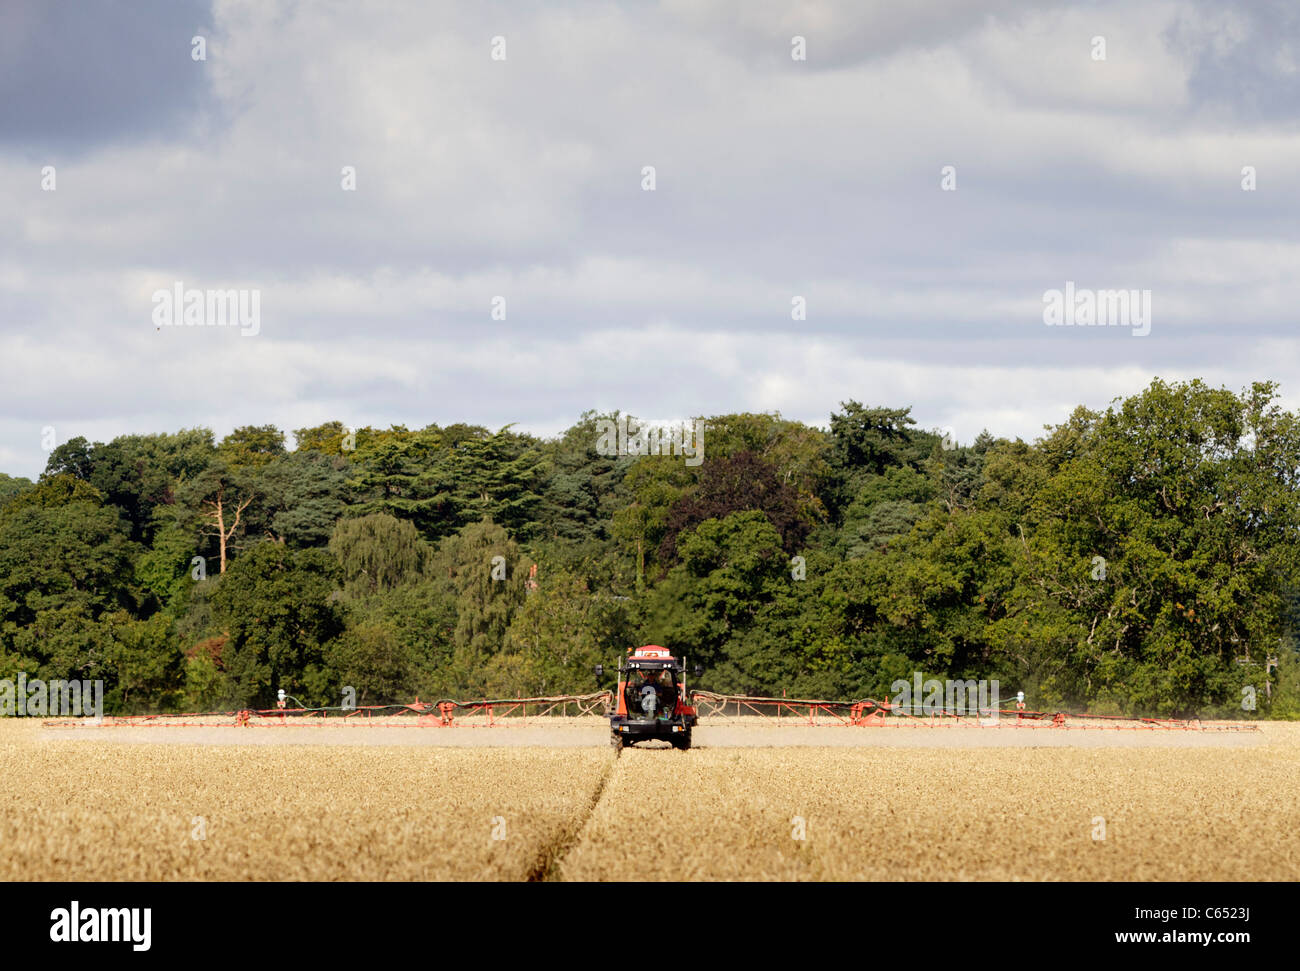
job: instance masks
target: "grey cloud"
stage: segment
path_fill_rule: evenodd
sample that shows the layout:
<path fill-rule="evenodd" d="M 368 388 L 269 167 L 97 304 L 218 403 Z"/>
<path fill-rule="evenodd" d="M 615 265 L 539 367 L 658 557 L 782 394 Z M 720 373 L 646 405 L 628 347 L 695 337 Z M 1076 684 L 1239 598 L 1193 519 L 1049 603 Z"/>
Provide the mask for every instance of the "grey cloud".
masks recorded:
<path fill-rule="evenodd" d="M 1051 0 L 1003 0 L 974 4 L 961 0 L 911 0 L 895 3 L 864 4 L 859 0 L 817 0 L 805 3 L 791 3 L 784 0 L 666 0 L 661 9 L 693 29 L 709 31 L 712 42 L 744 58 L 751 66 L 767 70 L 792 68 L 791 41 L 794 35 L 806 38 L 807 60 L 798 66 L 815 71 L 840 69 L 912 49 L 938 47 L 992 22 L 1012 20 L 1027 12 L 1052 6 Z"/>
<path fill-rule="evenodd" d="M 1203 27 L 1198 10 L 1140 1 L 1065 7 L 1005 3 L 991 20 L 961 4 L 768 4 L 386 7 L 382 17 L 340 15 L 338 7 L 260 2 L 218 6 L 212 30 L 224 43 L 207 88 L 183 88 L 195 76 L 184 43 L 177 51 L 181 75 L 146 66 L 151 85 L 118 94 L 99 135 L 56 113 L 6 132 L 1 160 L 0 297 L 0 416 L 0 471 L 36 474 L 40 424 L 57 423 L 61 436 L 257 423 L 473 421 L 553 430 L 592 406 L 670 416 L 772 408 L 820 423 L 840 399 L 911 404 L 922 423 L 1029 436 L 1069 404 L 1097 406 L 1159 374 L 1220 374 L 1234 388 L 1260 376 L 1300 380 L 1300 364 L 1275 348 L 1293 332 L 1300 144 L 1287 126 L 1253 113 L 1213 118 L 1185 104 L 1183 82 L 1212 66 L 1242 88 L 1286 92 L 1285 78 L 1255 77 L 1230 49 L 1168 56 L 1158 35 L 1176 8 Z M 152 328 L 149 292 L 177 280 L 193 287 L 257 287 L 263 292 L 260 336 Z M 1149 336 L 1043 326 L 1041 295 L 1071 279 L 1082 287 L 1152 289 L 1156 316 Z M 759 62 L 800 8 L 818 65 L 801 76 Z M 81 161 L 60 168 L 58 193 L 42 193 L 25 155 L 53 136 L 82 147 Z M 1115 39 L 1112 62 L 1085 75 L 1092 14 Z M 1053 49 L 1023 40 L 1067 36 L 1084 64 L 1064 87 Z M 103 57 L 89 61 L 77 85 L 113 87 Z M 1128 99 L 1125 73 L 1158 86 L 1158 98 Z M 1260 165 L 1260 191 L 1241 192 L 1239 167 Z M 507 35 L 510 60 L 492 63 L 487 41 Z M 940 191 L 941 165 L 958 166 L 959 191 Z M 357 165 L 358 192 L 340 191 L 341 165 Z M 640 167 L 657 165 L 658 191 L 640 191 Z M 808 298 L 808 320 L 790 320 L 791 295 Z M 508 320 L 490 320 L 489 299 L 507 296 Z M 195 127 L 183 105 L 229 123 Z M 1245 30 L 1241 50 L 1265 43 Z M 1283 18 L 1268 30 L 1296 35 Z"/>
<path fill-rule="evenodd" d="M 1257 0 L 1248 4 L 1223 4 L 1195 0 L 1169 29 L 1170 42 L 1190 57 L 1193 67 L 1188 86 L 1195 103 L 1204 109 L 1216 112 L 1221 122 L 1235 126 L 1247 123 L 1289 122 L 1293 129 L 1300 120 L 1300 8 L 1291 0 Z"/>
<path fill-rule="evenodd" d="M 205 102 L 209 76 L 203 65 L 191 60 L 191 37 L 210 34 L 210 1 L 202 0 L 7 0 L 0 8 L 0 149 L 27 153 L 57 151 L 79 156 L 102 145 L 172 132 Z"/>

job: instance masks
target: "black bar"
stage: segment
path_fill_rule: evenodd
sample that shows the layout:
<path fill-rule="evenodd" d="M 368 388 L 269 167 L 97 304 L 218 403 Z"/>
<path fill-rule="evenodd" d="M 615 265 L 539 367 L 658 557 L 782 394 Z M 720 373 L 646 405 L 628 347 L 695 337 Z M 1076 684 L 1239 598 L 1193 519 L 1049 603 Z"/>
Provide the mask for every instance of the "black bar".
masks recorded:
<path fill-rule="evenodd" d="M 115 955 L 129 961 L 195 961 L 198 967 L 236 960 L 265 967 L 311 960 L 399 960 L 418 954 L 481 955 L 488 964 L 547 961 L 576 945 L 607 943 L 640 926 L 660 927 L 659 943 L 685 947 L 684 955 L 717 953 L 717 947 L 767 948 L 867 960 L 887 957 L 906 966 L 1015 966 L 1103 957 L 1149 961 L 1154 954 L 1184 962 L 1195 953 L 1222 966 L 1288 946 L 1286 918 L 1295 885 L 1211 883 L 897 883 L 862 884 L 690 884 L 212 883 L 36 883 L 3 885 L 6 958 L 26 953 L 94 960 Z M 149 950 L 136 951 L 132 942 L 51 941 L 60 910 L 70 912 L 74 900 L 84 920 L 87 909 L 149 908 Z M 1190 934 L 1246 934 L 1249 940 L 1187 940 Z M 1154 934 L 1153 941 L 1118 940 L 1118 934 Z"/>

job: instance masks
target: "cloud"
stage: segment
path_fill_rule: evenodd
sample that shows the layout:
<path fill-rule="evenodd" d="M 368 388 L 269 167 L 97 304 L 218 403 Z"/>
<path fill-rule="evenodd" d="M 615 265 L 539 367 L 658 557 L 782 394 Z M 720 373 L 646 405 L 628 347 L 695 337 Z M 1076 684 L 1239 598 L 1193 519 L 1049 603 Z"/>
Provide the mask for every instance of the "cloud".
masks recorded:
<path fill-rule="evenodd" d="M 1180 7 L 1177 20 L 1168 27 L 1167 37 L 1171 45 L 1190 60 L 1189 92 L 1196 103 L 1225 127 L 1284 124 L 1292 132 L 1300 121 L 1300 9 L 1286 0 L 1263 0 L 1247 5 L 1227 6 L 1195 0 Z"/>
<path fill-rule="evenodd" d="M 34 156 L 78 157 L 107 144 L 168 135 L 185 126 L 205 103 L 208 75 L 191 56 L 191 39 L 209 32 L 210 14 L 206 0 L 133 0 L 129 3 L 82 4 L 68 0 L 6 0 L 0 24 L 0 146 Z"/>
<path fill-rule="evenodd" d="M 1012 22 L 1025 13 L 1047 4 L 1033 0 L 1001 0 L 975 5 L 958 0 L 913 0 L 907 3 L 864 4 L 853 0 L 816 0 L 794 4 L 783 0 L 666 0 L 661 8 L 693 31 L 707 31 L 716 43 L 753 63 L 767 67 L 788 65 L 791 60 L 791 38 L 801 35 L 807 41 L 808 65 L 815 70 L 839 69 L 917 49 L 932 49 L 954 41 L 985 24 Z"/>
<path fill-rule="evenodd" d="M 1300 376 L 1288 346 L 1300 293 L 1296 275 L 1300 138 L 1274 95 L 1289 92 L 1288 54 L 1297 32 L 1281 7 L 1226 20 L 1200 4 L 1154 0 L 1073 7 L 1009 2 L 975 13 L 965 4 L 752 3 L 378 6 L 363 16 L 331 5 L 223 0 L 212 7 L 145 7 L 144 23 L 107 5 L 82 6 L 73 26 L 65 7 L 18 4 L 0 46 L 0 78 L 27 78 L 37 49 L 56 58 L 0 135 L 0 425 L 2 470 L 31 476 L 41 470 L 40 427 L 56 424 L 60 439 L 275 421 L 287 429 L 335 418 L 356 424 L 466 421 L 557 432 L 593 406 L 663 417 L 774 409 L 820 424 L 845 399 L 911 406 L 922 425 L 1027 436 L 1081 402 L 1096 408 L 1160 375 L 1215 376 L 1230 386 Z M 1152 289 L 1151 335 L 1045 328 L 1041 295 L 1071 279 L 1080 287 Z M 173 286 L 261 291 L 262 333 L 152 326 L 150 294 Z M 133 34 L 129 70 L 87 40 Z M 208 30 L 208 61 L 188 59 L 193 22 Z M 789 60 L 790 33 L 808 37 L 809 61 Z M 42 191 L 40 168 L 57 164 L 57 191 Z M 1241 191 L 1244 165 L 1258 170 L 1258 191 Z M 1091 59 L 1092 36 L 1107 37 L 1107 61 Z M 356 167 L 356 192 L 341 189 L 342 167 Z M 656 167 L 656 191 L 641 190 L 643 166 Z M 957 191 L 940 188 L 946 165 L 956 167 Z M 792 297 L 806 298 L 807 319 L 791 319 Z M 495 36 L 506 38 L 507 60 L 490 57 Z M 496 296 L 507 300 L 505 321 L 489 314 Z M 80 112 L 105 98 L 92 124 Z"/>

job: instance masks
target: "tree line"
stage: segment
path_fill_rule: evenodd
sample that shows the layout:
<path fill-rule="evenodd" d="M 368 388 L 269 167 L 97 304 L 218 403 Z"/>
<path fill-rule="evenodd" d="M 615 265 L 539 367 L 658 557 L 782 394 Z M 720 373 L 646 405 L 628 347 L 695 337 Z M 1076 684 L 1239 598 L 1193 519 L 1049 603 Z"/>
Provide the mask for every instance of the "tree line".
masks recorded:
<path fill-rule="evenodd" d="M 554 439 L 467 425 L 347 429 L 340 421 L 286 433 L 272 426 L 241 427 L 219 441 L 204 427 L 93 443 L 77 437 L 55 448 L 37 482 L 0 474 L 0 677 L 104 679 L 108 712 L 269 707 L 281 688 L 307 705 L 338 705 L 350 686 L 358 704 L 588 692 L 601 688 L 592 668 L 641 643 L 661 643 L 707 669 L 698 686 L 721 692 L 839 699 L 882 698 L 899 678 L 999 679 L 1005 693 L 1024 689 L 1032 707 L 1073 707 L 1108 713 L 1300 717 L 1297 590 L 1300 577 L 1300 418 L 1279 406 L 1277 385 L 1259 382 L 1238 394 L 1202 384 L 1157 382 L 1099 412 L 1081 407 L 1031 443 L 981 434 L 967 445 L 918 426 L 909 410 L 844 402 L 823 429 L 769 414 L 730 414 L 704 419 L 704 461 L 689 464 L 676 455 L 601 455 L 599 428 L 614 416 L 589 413 Z"/>

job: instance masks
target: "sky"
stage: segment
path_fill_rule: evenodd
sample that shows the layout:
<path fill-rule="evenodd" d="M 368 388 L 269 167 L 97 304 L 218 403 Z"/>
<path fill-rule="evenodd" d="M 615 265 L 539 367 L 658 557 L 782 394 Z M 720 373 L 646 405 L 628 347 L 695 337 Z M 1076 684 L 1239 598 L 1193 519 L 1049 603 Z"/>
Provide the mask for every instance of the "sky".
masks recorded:
<path fill-rule="evenodd" d="M 920 427 L 1033 439 L 1080 405 L 1099 409 L 1153 381 L 1199 378 L 1237 391 L 1260 379 L 1279 381 L 1285 406 L 1300 405 L 1300 5 L 1284 0 L 1235 5 L 1144 0 L 1098 3 L 816 0 L 632 0 L 628 2 L 296 3 L 279 0 L 5 0 L 0 5 L 0 473 L 37 477 L 52 447 L 69 439 L 273 423 L 286 431 L 337 419 L 352 427 L 464 422 L 556 435 L 590 408 L 667 421 L 735 411 L 774 412 L 824 427 L 843 401 L 911 409 Z M 1048 326 L 1043 315 L 1048 293 L 1149 290 L 1149 326 Z M 181 289 L 257 294 L 257 326 L 188 325 L 162 295 Z"/>

